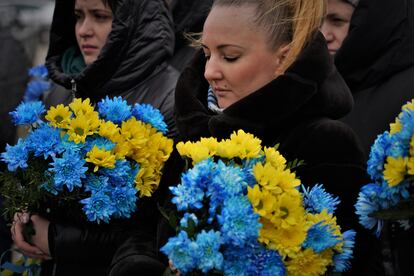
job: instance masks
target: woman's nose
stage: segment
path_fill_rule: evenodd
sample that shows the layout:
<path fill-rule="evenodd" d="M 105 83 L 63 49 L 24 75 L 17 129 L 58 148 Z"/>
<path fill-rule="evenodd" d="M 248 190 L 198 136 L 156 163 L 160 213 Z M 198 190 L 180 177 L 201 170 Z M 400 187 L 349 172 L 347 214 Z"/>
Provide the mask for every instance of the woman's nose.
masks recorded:
<path fill-rule="evenodd" d="M 88 18 L 85 18 L 83 21 L 78 23 L 79 25 L 78 32 L 81 37 L 85 37 L 90 36 L 93 34 L 93 26 Z"/>
<path fill-rule="evenodd" d="M 211 82 L 215 80 L 218 80 L 223 78 L 223 74 L 220 67 L 218 61 L 210 57 L 210 59 L 206 61 L 204 76 L 207 81 Z"/>
<path fill-rule="evenodd" d="M 320 28 L 321 33 L 323 34 L 327 42 L 329 42 L 333 40 L 334 38 L 334 36 L 331 28 L 329 24 L 325 20 Z"/>

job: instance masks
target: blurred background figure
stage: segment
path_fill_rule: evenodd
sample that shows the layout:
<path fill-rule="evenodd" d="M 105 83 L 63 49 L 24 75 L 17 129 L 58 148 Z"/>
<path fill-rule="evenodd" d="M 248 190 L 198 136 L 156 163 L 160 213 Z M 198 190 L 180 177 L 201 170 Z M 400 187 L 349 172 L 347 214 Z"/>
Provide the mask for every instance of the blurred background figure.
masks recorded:
<path fill-rule="evenodd" d="M 47 35 L 53 12 L 53 2 L 48 0 L 0 0 L 0 123 L 0 152 L 4 152 L 6 144 L 13 144 L 16 139 L 16 129 L 13 124 L 8 113 L 14 109 L 22 100 L 28 80 L 28 69 L 35 64 L 43 63 L 47 47 Z M 9 248 L 11 244 L 10 237 L 10 231 L 0 215 L 0 254 Z M 3 162 L 0 162 L 0 170 L 4 170 L 5 166 Z M 0 206 L 0 214 L 3 213 Z"/>
<path fill-rule="evenodd" d="M 343 120 L 352 127 L 359 137 L 363 145 L 367 159 L 371 147 L 377 136 L 389 128 L 389 124 L 393 122 L 401 110 L 401 106 L 414 97 L 414 0 L 368 0 L 350 1 L 328 0 L 328 14 L 321 29 L 328 43 L 329 48 L 334 56 L 337 67 L 353 94 L 355 104 L 353 110 Z M 382 247 L 385 267 L 387 275 L 412 275 L 411 251 L 414 246 L 414 230 L 404 231 L 397 225 L 384 226 L 384 235 L 382 239 Z M 371 253 L 375 253 L 375 249 L 370 249 Z M 344 31 L 349 27 L 348 34 Z"/>

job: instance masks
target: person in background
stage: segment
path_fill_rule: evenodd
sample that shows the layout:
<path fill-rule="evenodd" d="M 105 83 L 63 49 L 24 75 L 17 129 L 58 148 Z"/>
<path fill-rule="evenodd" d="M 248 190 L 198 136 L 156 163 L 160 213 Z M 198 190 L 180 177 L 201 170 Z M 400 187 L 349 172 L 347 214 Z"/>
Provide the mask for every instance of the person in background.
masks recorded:
<path fill-rule="evenodd" d="M 331 55 L 335 55 L 341 46 L 344 40 L 348 33 L 353 12 L 358 4 L 359 0 L 327 0 L 327 13 L 323 21 L 323 23 L 320 29 L 323 34 L 324 35 L 328 45 L 328 49 Z"/>
<path fill-rule="evenodd" d="M 381 0 L 360 0 L 353 13 L 348 34 L 335 56 L 335 64 L 353 94 L 355 104 L 353 110 L 342 120 L 354 130 L 361 140 L 367 160 L 372 145 L 378 135 L 389 129 L 389 124 L 393 122 L 400 112 L 402 105 L 414 98 L 414 0 L 397 0 L 393 1 Z M 393 263 L 388 274 L 397 275 L 412 275 L 411 251 L 414 246 L 414 230 L 405 231 L 395 224 L 384 232 L 383 240 L 388 240 L 387 244 L 391 244 L 391 251 L 384 254 L 386 264 Z M 322 31 L 328 39 L 329 34 L 324 32 L 323 26 Z"/>
<path fill-rule="evenodd" d="M 46 96 L 45 102 L 48 107 L 63 103 L 67 104 L 74 98 L 89 98 L 93 104 L 106 97 L 120 96 L 130 104 L 137 103 L 148 103 L 159 109 L 163 115 L 168 126 L 170 138 L 175 136 L 175 127 L 173 118 L 174 92 L 178 72 L 166 63 L 174 51 L 174 30 L 167 6 L 164 0 L 56 0 L 50 36 L 50 43 L 46 61 L 50 79 L 56 84 L 56 89 Z M 39 215 L 19 214 L 15 216 L 16 222 L 12 228 L 15 243 L 25 255 L 44 259 L 42 275 L 107 275 L 113 256 L 117 249 L 132 233 L 139 232 L 143 240 L 151 245 L 141 251 L 142 255 L 151 256 L 157 255 L 151 244 L 151 239 L 155 239 L 158 214 L 155 195 L 148 199 L 139 200 L 136 214 L 130 220 L 118 221 L 105 225 L 80 224 L 66 215 L 65 211 L 55 214 L 50 220 Z M 33 238 L 33 244 L 28 244 L 21 235 L 22 226 L 31 219 L 36 232 Z M 152 275 L 153 271 L 159 271 L 161 265 L 155 260 L 142 270 L 145 275 Z"/>
<path fill-rule="evenodd" d="M 27 71 L 31 65 L 23 46 L 20 42 L 13 37 L 8 28 L 4 26 L 0 26 L 0 98 L 0 152 L 4 152 L 7 144 L 13 144 L 16 139 L 16 128 L 13 124 L 9 115 L 22 99 L 28 79 Z M 6 223 L 3 219 L 1 205 L 2 200 L 0 195 L 0 255 L 11 246 L 10 231 L 6 225 Z M 0 172 L 6 169 L 6 164 L 0 161 Z"/>
<path fill-rule="evenodd" d="M 181 75 L 177 84 L 175 97 L 177 127 L 184 141 L 194 141 L 204 137 L 228 138 L 232 132 L 241 129 L 260 138 L 265 146 L 273 146 L 279 143 L 279 151 L 289 160 L 304 160 L 305 165 L 298 167 L 296 172 L 303 184 L 311 186 L 317 183 L 323 183 L 328 191 L 341 199 L 341 204 L 337 212 L 338 222 L 344 231 L 353 227 L 359 236 L 360 227 L 353 207 L 360 188 L 368 179 L 364 167 L 364 156 L 357 137 L 350 127 L 338 120 L 352 110 L 352 96 L 348 88 L 334 66 L 323 36 L 318 30 L 325 14 L 325 0 L 286 1 L 282 0 L 216 0 L 205 23 L 199 44 L 201 49 Z M 350 273 L 356 274 L 367 269 L 361 249 L 370 247 L 362 238 L 360 243 L 356 242 L 355 255 Z"/>

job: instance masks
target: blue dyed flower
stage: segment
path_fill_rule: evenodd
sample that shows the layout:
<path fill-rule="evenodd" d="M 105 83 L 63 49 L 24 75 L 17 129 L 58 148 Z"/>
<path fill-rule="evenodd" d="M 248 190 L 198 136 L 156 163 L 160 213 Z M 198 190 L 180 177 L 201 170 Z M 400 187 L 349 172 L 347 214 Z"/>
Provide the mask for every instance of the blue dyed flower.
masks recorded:
<path fill-rule="evenodd" d="M 62 190 L 64 184 L 71 193 L 75 187 L 82 187 L 81 179 L 86 177 L 85 174 L 88 168 L 84 166 L 86 161 L 80 157 L 78 153 L 67 151 L 69 152 L 65 152 L 61 158 L 54 157 L 53 159 L 52 168 L 48 169 L 54 174 L 54 183 L 57 190 Z"/>
<path fill-rule="evenodd" d="M 219 250 L 222 243 L 222 238 L 221 240 L 220 232 L 215 232 L 213 229 L 208 232 L 202 229 L 202 232 L 198 234 L 196 239 L 196 243 L 198 247 L 197 254 L 198 265 L 197 266 L 203 273 L 207 273 L 209 271 L 213 269 L 221 270 L 223 265 L 223 256 Z"/>
<path fill-rule="evenodd" d="M 34 101 L 38 101 L 41 96 L 47 91 L 50 89 L 51 85 L 49 81 L 41 80 L 33 80 L 28 83 L 24 96 L 23 100 L 26 102 Z"/>
<path fill-rule="evenodd" d="M 107 96 L 105 99 L 101 100 L 98 104 L 98 108 L 100 116 L 105 119 L 111 121 L 115 123 L 123 123 L 121 122 L 128 120 L 132 115 L 131 108 L 132 107 L 128 105 L 126 101 L 121 98 L 123 97 L 115 97 L 111 99 Z"/>
<path fill-rule="evenodd" d="M 221 232 L 225 243 L 229 243 L 238 246 L 242 246 L 257 239 L 261 225 L 259 222 L 259 215 L 254 212 L 250 202 L 245 196 L 240 196 L 227 199 L 222 207 L 221 214 L 217 216 L 218 221 L 221 226 Z"/>
<path fill-rule="evenodd" d="M 204 197 L 204 192 L 200 188 L 193 186 L 180 184 L 175 187 L 169 187 L 169 188 L 174 196 L 171 201 L 173 203 L 177 206 L 177 210 L 181 211 L 183 210 L 187 210 L 191 208 L 196 209 L 201 209 L 203 205 L 202 201 Z"/>
<path fill-rule="evenodd" d="M 367 163 L 367 171 L 370 176 L 372 180 L 376 181 L 377 180 L 383 179 L 384 162 L 386 158 L 388 152 L 391 145 L 391 137 L 388 131 L 378 136 L 371 148 L 369 159 Z"/>
<path fill-rule="evenodd" d="M 44 123 L 42 126 L 34 130 L 27 138 L 27 143 L 29 150 L 33 152 L 36 157 L 43 155 L 44 159 L 46 159 L 50 156 L 55 156 L 59 149 L 58 145 L 61 143 L 61 138 L 59 129 L 54 128 Z"/>
<path fill-rule="evenodd" d="M 414 132 L 414 111 L 409 109 L 404 109 L 406 110 L 403 110 L 401 115 L 399 116 L 400 122 L 402 126 L 401 130 L 397 133 L 396 134 L 401 142 L 408 145 Z"/>
<path fill-rule="evenodd" d="M 198 220 L 195 214 L 191 213 L 185 213 L 183 217 L 180 221 L 180 226 L 184 228 L 187 228 L 190 220 L 196 225 L 198 224 Z"/>
<path fill-rule="evenodd" d="M 351 265 L 350 262 L 352 258 L 353 254 L 353 250 L 355 241 L 356 232 L 352 230 L 348 230 L 343 233 L 343 239 L 344 243 L 342 248 L 342 252 L 338 254 L 335 254 L 333 258 L 334 271 L 337 272 L 343 272 L 349 269 Z"/>
<path fill-rule="evenodd" d="M 120 186 L 129 186 L 133 185 L 135 178 L 135 177 L 139 170 L 139 168 L 138 164 L 135 164 L 131 166 L 131 164 L 128 160 L 122 159 L 124 160 L 117 160 L 113 169 L 107 168 L 100 168 L 99 173 L 108 177 L 109 178 L 109 182 L 113 187 Z"/>
<path fill-rule="evenodd" d="M 62 135 L 59 143 L 56 147 L 56 152 L 61 153 L 66 152 L 64 151 L 80 152 L 83 148 L 85 145 L 84 143 L 80 143 L 76 144 L 74 141 L 70 141 L 69 139 L 69 135 L 65 134 L 63 137 Z"/>
<path fill-rule="evenodd" d="M 42 114 L 46 112 L 45 107 L 42 102 L 38 101 L 34 101 L 36 102 L 23 102 L 17 107 L 15 111 L 8 113 L 12 116 L 12 120 L 15 125 L 20 125 L 31 124 L 37 122 Z"/>
<path fill-rule="evenodd" d="M 334 234 L 334 230 L 331 228 L 329 224 L 323 224 L 323 222 L 318 222 L 310 227 L 310 229 L 308 230 L 306 239 L 302 246 L 304 248 L 312 248 L 314 252 L 319 253 L 325 250 L 325 249 L 333 247 L 341 241 L 339 237 Z"/>
<path fill-rule="evenodd" d="M 363 186 L 359 194 L 357 201 L 355 205 L 356 210 L 356 214 L 359 215 L 359 221 L 361 225 L 368 229 L 372 229 L 377 225 L 376 233 L 378 237 L 380 233 L 383 225 L 383 221 L 370 216 L 372 213 L 380 209 L 380 205 L 377 200 L 375 200 L 378 195 L 382 192 L 381 186 L 374 184 L 369 184 L 364 186 Z"/>
<path fill-rule="evenodd" d="M 94 146 L 95 146 L 102 150 L 110 151 L 117 146 L 113 142 L 106 138 L 101 136 L 94 136 L 87 139 L 85 144 L 84 151 L 87 152 L 91 151 Z"/>
<path fill-rule="evenodd" d="M 85 191 L 94 192 L 103 191 L 107 191 L 105 190 L 109 189 L 108 177 L 104 176 L 100 176 L 93 174 L 88 174 L 85 181 L 84 180 L 85 186 Z"/>
<path fill-rule="evenodd" d="M 325 191 L 322 184 L 317 184 L 310 189 L 306 188 L 302 185 L 304 200 L 303 198 L 305 209 L 309 212 L 314 214 L 321 213 L 325 209 L 331 214 L 333 214 L 337 206 L 340 202 L 339 198 L 335 197 L 331 194 Z"/>
<path fill-rule="evenodd" d="M 127 186 L 123 187 L 115 187 L 112 191 L 110 195 L 111 201 L 114 204 L 115 208 L 114 216 L 118 218 L 130 218 L 131 214 L 136 210 L 136 203 L 137 199 L 136 195 L 137 191 L 134 187 L 130 187 Z"/>
<path fill-rule="evenodd" d="M 30 68 L 28 73 L 30 77 L 41 78 L 46 78 L 48 75 L 48 71 L 45 65 L 38 65 L 31 68 Z"/>
<path fill-rule="evenodd" d="M 28 156 L 29 154 L 25 141 L 21 139 L 19 139 L 16 145 L 12 146 L 8 145 L 6 147 L 6 151 L 2 153 L 1 154 L 1 160 L 7 164 L 9 172 L 10 171 L 16 171 L 17 168 L 20 168 L 24 169 L 28 167 L 27 160 L 28 162 Z"/>
<path fill-rule="evenodd" d="M 398 185 L 391 187 L 389 187 L 388 183 L 385 181 L 382 182 L 380 186 L 381 186 L 381 192 L 377 197 L 381 198 L 378 201 L 381 207 L 381 209 L 387 209 L 396 205 L 403 199 L 408 199 L 410 195 L 409 189 L 410 185 L 409 181 L 405 180 Z"/>
<path fill-rule="evenodd" d="M 196 268 L 198 260 L 197 259 L 197 254 L 198 248 L 197 244 L 189 239 L 187 234 L 185 231 L 181 231 L 177 236 L 169 239 L 166 245 L 161 248 L 161 252 L 167 255 L 169 259 L 173 262 L 174 266 L 178 269 L 183 273 L 186 273 Z"/>
<path fill-rule="evenodd" d="M 136 103 L 132 111 L 132 115 L 137 118 L 137 119 L 149 124 L 164 134 L 166 134 L 168 130 L 163 116 L 159 110 L 148 104 L 142 104 Z"/>
<path fill-rule="evenodd" d="M 115 207 L 113 205 L 109 196 L 103 192 L 92 193 L 91 197 L 80 200 L 80 203 L 84 204 L 83 209 L 86 215 L 88 220 L 92 222 L 97 222 L 98 224 L 102 221 L 108 223 L 110 218 L 115 211 Z"/>

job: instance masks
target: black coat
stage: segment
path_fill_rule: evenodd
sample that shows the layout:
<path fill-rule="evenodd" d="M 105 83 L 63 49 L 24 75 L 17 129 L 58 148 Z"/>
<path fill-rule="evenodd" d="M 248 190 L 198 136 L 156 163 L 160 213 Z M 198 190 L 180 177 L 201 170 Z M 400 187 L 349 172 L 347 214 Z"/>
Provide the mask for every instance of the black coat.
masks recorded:
<path fill-rule="evenodd" d="M 297 170 L 297 174 L 305 185 L 311 186 L 322 182 L 328 191 L 340 197 L 341 203 L 337 211 L 338 221 L 344 230 L 351 228 L 359 229 L 353 205 L 355 203 L 360 186 L 368 181 L 364 170 L 363 154 L 356 136 L 348 126 L 337 120 L 349 112 L 352 106 L 352 95 L 333 65 L 322 36 L 318 34 L 293 65 L 283 75 L 251 94 L 228 107 L 220 114 L 213 114 L 207 107 L 207 95 L 208 85 L 203 76 L 205 60 L 201 53 L 182 74 L 177 84 L 176 93 L 176 114 L 177 126 L 183 140 L 196 140 L 203 137 L 227 138 L 234 131 L 240 129 L 253 134 L 262 140 L 264 145 L 271 146 L 280 143 L 279 151 L 289 160 L 298 159 L 307 163 Z M 363 265 L 358 250 L 354 271 L 361 271 Z"/>
<path fill-rule="evenodd" d="M 112 28 L 107 41 L 96 61 L 77 74 L 71 75 L 64 72 L 61 67 L 62 56 L 69 47 L 77 46 L 74 31 L 74 0 L 57 0 L 51 29 L 49 50 L 46 61 L 50 77 L 58 86 L 45 100 L 48 106 L 63 103 L 68 103 L 71 99 L 72 79 L 76 84 L 76 97 L 89 98 L 95 103 L 106 96 L 121 96 L 131 104 L 137 102 L 150 104 L 160 109 L 168 125 L 171 137 L 175 135 L 175 127 L 173 118 L 174 90 L 178 73 L 175 69 L 167 65 L 166 61 L 172 54 L 174 46 L 174 33 L 171 19 L 167 8 L 163 0 L 118 0 L 114 14 Z M 133 218 L 125 221 L 112 220 L 109 225 L 98 225 L 76 222 L 71 215 L 59 213 L 51 218 L 52 222 L 49 227 L 49 246 L 54 263 L 44 264 L 44 276 L 55 271 L 55 275 L 106 275 L 114 254 L 119 246 L 133 233 L 138 232 L 149 239 L 155 236 L 158 218 L 156 203 L 157 194 L 149 199 L 138 199 L 138 210 Z M 157 251 L 151 247 L 142 254 L 152 256 L 148 251 Z"/>
<path fill-rule="evenodd" d="M 373 143 L 378 135 L 389 129 L 389 124 L 393 122 L 400 112 L 402 105 L 414 98 L 414 0 L 397 0 L 393 1 L 383 0 L 372 1 L 368 0 L 361 0 L 353 15 L 349 33 L 342 46 L 335 57 L 335 63 L 351 90 L 354 98 L 355 103 L 354 110 L 344 118 L 344 122 L 352 127 L 361 140 L 367 156 Z M 406 232 L 395 225 L 388 230 L 390 235 L 391 254 L 385 249 L 386 262 L 393 261 L 393 275 L 412 275 L 412 249 L 414 245 L 414 228 Z"/>

